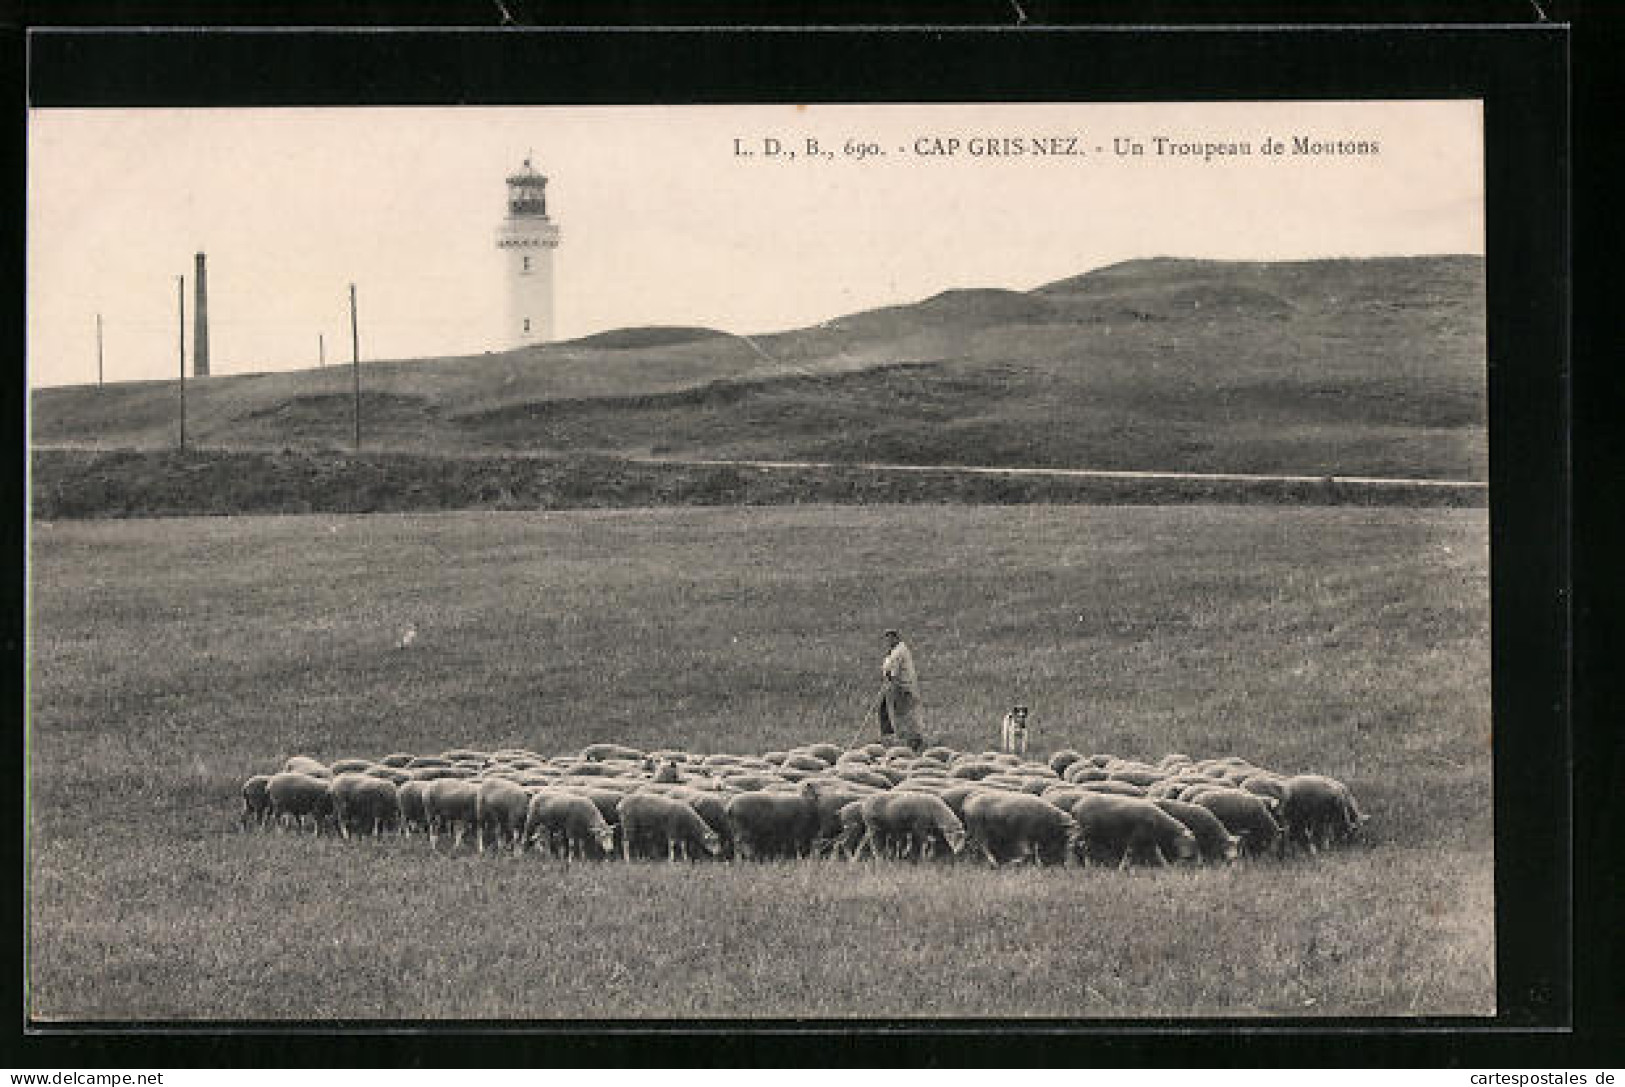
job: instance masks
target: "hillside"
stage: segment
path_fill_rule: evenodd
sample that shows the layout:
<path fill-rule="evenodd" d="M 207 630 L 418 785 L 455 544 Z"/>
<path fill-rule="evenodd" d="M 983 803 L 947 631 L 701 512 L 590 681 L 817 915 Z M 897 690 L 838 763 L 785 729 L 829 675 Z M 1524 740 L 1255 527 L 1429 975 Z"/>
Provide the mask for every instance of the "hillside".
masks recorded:
<path fill-rule="evenodd" d="M 720 457 L 1483 478 L 1486 471 L 1483 261 L 1473 256 L 1259 263 L 1150 259 L 1122 263 L 1026 291 L 954 289 L 916 303 L 851 314 L 813 327 L 746 338 L 699 328 L 623 329 L 560 344 L 481 356 L 363 363 L 363 429 L 368 448 L 465 454 L 507 452 Z M 245 449 L 344 449 L 352 434 L 351 373 L 337 365 L 323 370 L 217 377 L 188 383 L 188 436 L 198 444 Z M 39 390 L 33 394 L 33 436 L 39 444 L 158 449 L 176 440 L 176 390 L 172 381 Z"/>

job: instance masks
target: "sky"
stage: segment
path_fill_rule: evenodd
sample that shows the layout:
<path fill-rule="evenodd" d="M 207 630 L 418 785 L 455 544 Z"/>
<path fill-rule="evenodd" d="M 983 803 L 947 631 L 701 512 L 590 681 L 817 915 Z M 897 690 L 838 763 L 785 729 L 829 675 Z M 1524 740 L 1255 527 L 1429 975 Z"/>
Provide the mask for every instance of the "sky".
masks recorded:
<path fill-rule="evenodd" d="M 1478 101 L 1416 102 L 70 110 L 32 110 L 28 118 L 28 364 L 32 386 L 94 383 L 97 371 L 96 317 L 102 315 L 105 380 L 171 378 L 177 370 L 177 276 L 185 275 L 189 327 L 194 253 L 207 252 L 212 372 L 222 374 L 315 367 L 322 336 L 329 364 L 350 360 L 348 285 L 356 284 L 362 361 L 499 350 L 504 292 L 495 231 L 505 211 L 505 179 L 529 155 L 548 178 L 548 211 L 563 233 L 555 259 L 558 338 L 641 324 L 701 325 L 746 334 L 801 327 L 862 309 L 913 301 L 956 286 L 1026 289 L 1118 261 L 1153 256 L 1256 260 L 1483 252 L 1482 112 Z M 1365 146 L 1346 153 L 1290 153 L 1294 137 Z M 1176 153 L 1175 146 L 1244 143 L 1249 154 Z"/>

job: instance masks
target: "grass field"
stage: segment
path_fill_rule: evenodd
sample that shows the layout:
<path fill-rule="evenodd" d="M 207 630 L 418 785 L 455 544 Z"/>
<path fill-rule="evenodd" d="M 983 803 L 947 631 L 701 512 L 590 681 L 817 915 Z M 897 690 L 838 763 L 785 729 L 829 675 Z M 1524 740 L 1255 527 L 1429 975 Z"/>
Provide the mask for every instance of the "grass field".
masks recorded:
<path fill-rule="evenodd" d="M 1130 261 L 1029 291 L 969 289 L 751 339 L 647 328 L 486 356 L 363 362 L 361 410 L 366 448 L 424 453 L 569 453 L 924 464 L 1078 467 L 1176 471 L 1486 478 L 1486 347 L 1481 257 L 1422 257 L 1260 263 L 1158 259 Z M 352 377 L 347 366 L 291 372 L 222 374 L 187 384 L 187 433 L 195 444 L 234 449 L 347 449 L 353 441 Z M 178 439 L 178 383 L 153 381 L 36 390 L 30 399 L 35 443 L 108 449 L 165 449 Z"/>
<path fill-rule="evenodd" d="M 1483 509 L 910 506 L 742 508 L 35 523 L 31 538 L 30 1009 L 42 1018 L 996 1016 L 1484 1014 L 1494 1010 L 1486 519 Z M 1236 753 L 1283 771 L 1319 770 L 1348 780 L 1373 816 L 1370 845 L 1319 859 L 1178 872 L 1022 871 L 834 864 L 592 867 L 431 855 L 425 842 L 351 843 L 235 833 L 237 784 L 299 752 L 323 758 L 514 744 L 554 753 L 600 739 L 738 752 L 851 736 L 873 691 L 883 625 L 903 627 L 920 663 L 932 736 L 961 747 L 987 747 L 1002 709 L 1019 698 L 1034 706 L 1038 744 L 1135 755 Z"/>

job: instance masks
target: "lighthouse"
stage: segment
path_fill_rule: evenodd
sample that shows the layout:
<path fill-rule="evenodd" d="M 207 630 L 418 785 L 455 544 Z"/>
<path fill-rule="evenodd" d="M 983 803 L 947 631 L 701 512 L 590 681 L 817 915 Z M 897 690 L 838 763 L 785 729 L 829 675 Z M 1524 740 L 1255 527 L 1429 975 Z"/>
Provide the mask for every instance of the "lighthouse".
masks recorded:
<path fill-rule="evenodd" d="M 560 229 L 547 215 L 545 189 L 548 178 L 537 172 L 528 156 L 519 171 L 507 177 L 507 214 L 497 229 L 496 245 L 503 254 L 506 300 L 506 322 L 501 341 L 506 347 L 518 347 L 547 342 L 553 338 L 553 253 L 560 241 Z"/>

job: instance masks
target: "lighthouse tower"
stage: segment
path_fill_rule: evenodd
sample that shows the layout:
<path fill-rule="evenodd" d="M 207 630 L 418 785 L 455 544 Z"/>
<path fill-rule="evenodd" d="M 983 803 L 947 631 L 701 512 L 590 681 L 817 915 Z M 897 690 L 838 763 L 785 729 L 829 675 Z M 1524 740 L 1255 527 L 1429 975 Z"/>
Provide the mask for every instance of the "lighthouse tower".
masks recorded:
<path fill-rule="evenodd" d="M 547 178 L 536 171 L 527 156 L 520 171 L 507 178 L 507 213 L 497 230 L 496 245 L 504 253 L 507 306 L 502 342 L 511 348 L 551 341 L 553 337 L 553 253 L 560 241 L 560 229 L 547 216 L 545 194 Z"/>

